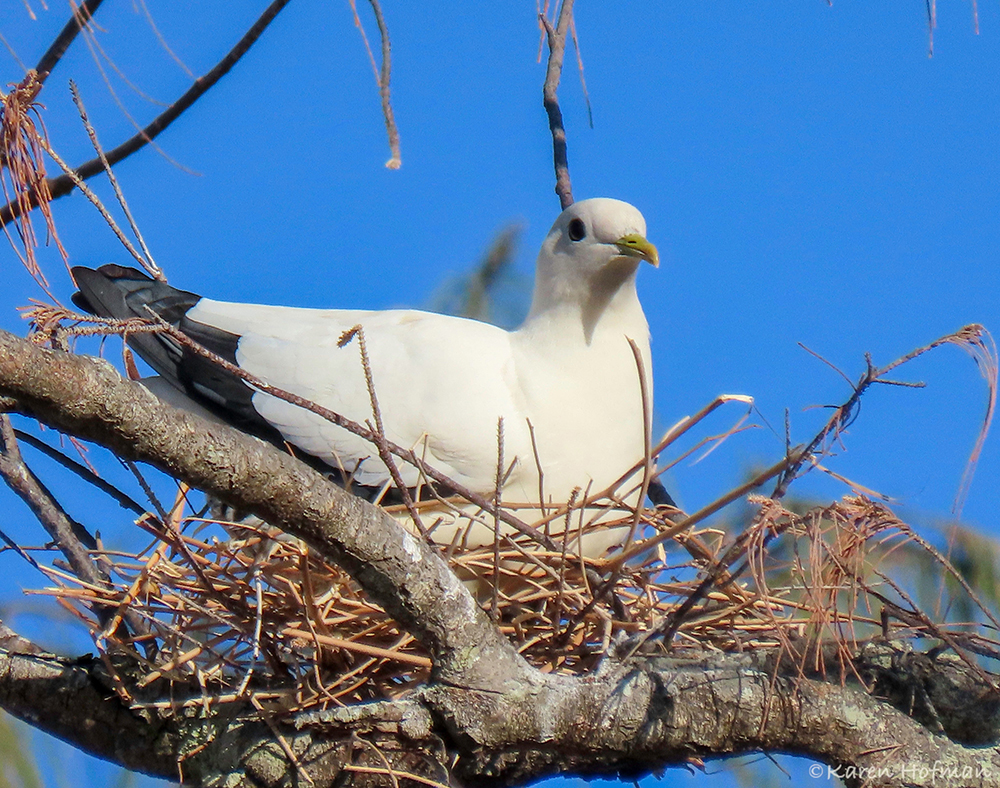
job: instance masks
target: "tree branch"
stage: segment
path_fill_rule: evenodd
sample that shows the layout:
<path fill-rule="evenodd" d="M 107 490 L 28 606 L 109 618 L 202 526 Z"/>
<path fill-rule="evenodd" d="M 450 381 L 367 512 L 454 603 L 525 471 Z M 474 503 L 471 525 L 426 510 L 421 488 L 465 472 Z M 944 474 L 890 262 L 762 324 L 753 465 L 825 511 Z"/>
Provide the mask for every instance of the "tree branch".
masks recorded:
<path fill-rule="evenodd" d="M 71 3 L 73 14 L 60 33 L 40 59 L 34 70 L 38 73 L 38 82 L 43 83 L 71 45 L 79 33 L 91 19 L 103 0 L 87 0 L 78 7 Z"/>
<path fill-rule="evenodd" d="M 175 748 L 165 736 L 169 723 L 143 719 L 124 708 L 114 693 L 103 690 L 91 677 L 96 664 L 90 659 L 78 660 L 66 659 L 46 652 L 18 636 L 0 622 L 0 705 L 11 714 L 96 756 L 106 758 L 129 768 L 170 778 L 177 775 Z"/>
<path fill-rule="evenodd" d="M 800 754 L 826 761 L 850 786 L 964 788 L 994 786 L 1000 773 L 1000 752 L 962 746 L 931 732 L 901 712 L 857 688 L 778 673 L 772 654 L 758 652 L 745 654 L 713 654 L 694 661 L 651 656 L 628 661 L 590 680 L 551 681 L 519 706 L 498 703 L 497 717 L 483 711 L 490 706 L 452 700 L 452 706 L 468 710 L 453 723 L 481 746 L 474 756 L 459 761 L 459 780 L 492 773 L 509 785 L 559 771 L 589 774 L 634 774 L 703 757 L 731 755 L 759 750 Z M 426 693 L 434 701 L 450 690 L 438 687 Z M 545 710 L 534 718 L 523 714 L 526 707 Z"/>
<path fill-rule="evenodd" d="M 142 386 L 122 379 L 107 362 L 46 349 L 0 330 L 0 396 L 15 399 L 17 411 L 60 429 L 111 448 L 119 457 L 146 462 L 207 492 L 250 512 L 300 538 L 325 557 L 340 565 L 395 619 L 409 630 L 432 654 L 437 670 L 455 682 L 476 684 L 479 660 L 491 663 L 490 674 L 521 680 L 528 668 L 489 621 L 445 563 L 427 544 L 414 538 L 383 511 L 341 489 L 303 463 L 247 435 L 165 405 Z"/>
<path fill-rule="evenodd" d="M 114 165 L 142 148 L 153 140 L 212 87 L 235 65 L 257 40 L 271 22 L 290 0 L 274 0 L 227 55 L 209 72 L 196 80 L 182 96 L 141 131 L 106 154 L 108 164 Z M 46 179 L 52 200 L 69 194 L 74 188 L 73 178 L 66 173 L 57 177 Z M 86 180 L 105 170 L 100 157 L 95 157 L 76 169 L 75 174 L 81 179 Z M 21 209 L 15 201 L 0 208 L 0 226 L 6 225 L 21 215 Z M 31 208 L 37 206 L 37 197 L 32 193 L 30 201 Z"/>
<path fill-rule="evenodd" d="M 278 732 L 303 772 L 320 788 L 336 784 L 342 772 L 384 767 L 448 784 L 448 766 L 458 754 L 455 778 L 511 786 L 556 773 L 636 774 L 701 757 L 752 752 L 761 749 L 811 755 L 832 764 L 818 776 L 840 775 L 847 786 L 979 788 L 995 785 L 1000 766 L 998 750 L 962 746 L 934 734 L 899 711 L 856 688 L 801 677 L 775 676 L 775 662 L 767 653 L 712 655 L 694 661 L 645 656 L 622 664 L 610 660 L 608 669 L 586 680 L 550 676 L 546 683 L 498 694 L 439 684 L 402 699 L 301 714 L 283 722 Z M 17 716 L 89 752 L 142 772 L 176 778 L 179 772 L 192 783 L 251 787 L 294 779 L 293 767 L 273 732 L 250 711 L 250 702 L 211 706 L 208 699 L 175 697 L 160 707 L 172 713 L 148 713 L 149 702 L 129 710 L 109 691 L 100 663 L 49 655 L 0 624 L 0 705 Z M 365 741 L 380 755 L 373 761 L 353 753 Z M 435 717 L 446 720 L 445 728 L 435 727 Z"/>
<path fill-rule="evenodd" d="M 562 209 L 565 209 L 574 203 L 568 167 L 567 140 L 557 94 L 565 52 L 566 42 L 572 19 L 573 0 L 563 0 L 557 23 L 554 29 L 544 15 L 540 15 L 540 20 L 546 31 L 550 54 L 548 59 L 546 76 L 543 88 L 543 104 L 547 113 L 553 141 L 553 152 L 556 181 L 555 191 L 559 195 Z"/>

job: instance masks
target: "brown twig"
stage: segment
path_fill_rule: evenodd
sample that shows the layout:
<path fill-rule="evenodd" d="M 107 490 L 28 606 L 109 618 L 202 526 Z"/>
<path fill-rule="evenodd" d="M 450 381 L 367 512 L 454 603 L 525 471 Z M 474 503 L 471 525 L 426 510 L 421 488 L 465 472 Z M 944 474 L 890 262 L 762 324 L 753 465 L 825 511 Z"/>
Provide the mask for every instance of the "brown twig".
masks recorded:
<path fill-rule="evenodd" d="M 142 252 L 140 263 L 143 269 L 158 281 L 166 281 L 162 271 L 156 264 L 135 221 L 112 168 L 98 140 L 96 131 L 90 122 L 75 82 L 70 80 L 70 89 L 72 97 L 89 138 L 100 160 L 115 194 L 117 201 L 122 209 L 131 230 L 137 241 Z"/>
<path fill-rule="evenodd" d="M 627 338 L 635 361 L 639 382 L 641 398 L 643 425 L 643 475 L 635 512 L 627 537 L 622 548 L 626 550 L 632 545 L 645 503 L 653 470 L 652 440 L 651 436 L 652 418 L 652 404 L 650 400 L 645 366 L 638 346 L 633 339 Z"/>
<path fill-rule="evenodd" d="M 532 446 L 533 457 L 538 478 L 539 509 L 543 518 L 546 516 L 546 505 L 544 491 L 544 471 L 542 467 L 538 451 L 534 427 L 530 419 L 527 417 L 526 421 Z M 573 507 L 570 503 L 570 509 Z"/>
<path fill-rule="evenodd" d="M 287 5 L 290 0 L 274 0 L 264 12 L 225 57 L 211 70 L 195 82 L 181 97 L 136 135 L 107 153 L 107 162 L 112 166 L 139 150 L 149 143 L 168 127 L 199 98 L 219 81 L 246 53 L 282 9 Z M 68 195 L 78 183 L 68 173 L 45 181 L 52 199 Z M 24 209 L 37 206 L 37 196 L 33 195 L 29 206 L 21 206 L 12 201 L 0 209 L 0 225 L 5 226 L 20 215 Z M 76 168 L 74 172 L 79 180 L 86 180 L 103 171 L 104 165 L 98 156 Z"/>
<path fill-rule="evenodd" d="M 547 65 L 546 76 L 543 88 L 543 105 L 548 115 L 549 125 L 553 140 L 553 155 L 556 180 L 555 192 L 560 196 L 561 207 L 565 209 L 574 203 L 568 165 L 566 134 L 558 101 L 558 89 L 565 52 L 566 41 L 572 19 L 573 0 L 563 0 L 555 29 L 543 13 L 538 16 L 545 29 L 550 52 Z"/>
<path fill-rule="evenodd" d="M 367 36 L 357 10 L 356 0 L 349 0 L 355 24 L 362 38 L 379 90 L 383 114 L 387 130 L 391 156 L 390 160 L 385 163 L 388 169 L 398 169 L 401 165 L 399 135 L 390 101 L 391 51 L 389 35 L 378 0 L 369 0 L 380 32 L 382 64 L 381 69 L 377 65 Z"/>
<path fill-rule="evenodd" d="M 653 459 L 651 439 L 652 414 L 645 368 L 638 345 L 629 337 L 628 342 L 633 354 L 639 379 L 642 407 L 643 429 L 643 475 L 638 497 L 627 535 L 622 545 L 622 556 L 612 564 L 610 574 L 599 587 L 591 603 L 591 607 L 615 586 L 626 563 L 626 557 L 634 545 L 634 540 L 643 511 L 653 470 Z M 567 627 L 566 633 L 571 632 L 573 621 Z M 585 615 L 589 610 L 580 611 Z"/>
<path fill-rule="evenodd" d="M 0 474 L 15 493 L 23 499 L 58 545 L 74 570 L 83 580 L 97 585 L 106 583 L 107 578 L 93 563 L 87 550 L 97 546 L 94 538 L 71 520 L 64 510 L 37 478 L 24 461 L 19 448 L 15 431 L 7 415 L 0 415 Z"/>
<path fill-rule="evenodd" d="M 501 537 L 500 522 L 501 500 L 505 466 L 504 459 L 504 424 L 503 417 L 499 416 L 497 427 L 497 460 L 493 506 L 493 558 L 494 564 L 493 571 L 491 617 L 494 621 L 499 621 L 499 593 L 501 564 L 500 559 L 500 545 Z"/>
<path fill-rule="evenodd" d="M 316 784 L 302 766 L 271 713 L 262 705 L 257 697 L 251 696 L 250 701 L 275 738 L 289 762 L 302 782 L 309 785 Z"/>
<path fill-rule="evenodd" d="M 401 165 L 401 155 L 399 134 L 391 104 L 390 91 L 391 65 L 391 49 L 389 35 L 378 0 L 369 0 L 375 16 L 381 39 L 381 48 L 382 62 L 378 80 L 381 101 L 391 155 L 385 166 L 390 169 L 399 169 Z"/>
<path fill-rule="evenodd" d="M 436 544 L 428 537 L 428 533 L 416 508 L 412 497 L 389 450 L 367 349 L 363 327 L 359 324 L 345 332 L 340 338 L 337 344 L 339 348 L 344 348 L 356 335 L 358 342 L 364 375 L 372 409 L 375 426 L 373 432 L 376 438 L 375 443 L 380 458 L 387 469 L 406 507 L 411 519 L 418 531 L 431 545 Z"/>
<path fill-rule="evenodd" d="M 622 567 L 630 560 L 692 529 L 694 525 L 760 486 L 783 471 L 790 461 L 786 458 L 743 485 L 736 488 L 702 509 L 661 531 L 657 535 L 631 547 L 609 561 L 607 565 L 612 571 L 612 580 L 616 579 Z M 676 611 L 679 620 L 695 603 L 690 599 L 697 594 L 704 594 L 713 585 L 721 580 L 728 583 L 730 579 L 725 573 L 727 566 L 724 559 L 716 562 L 709 574 Z M 577 614 L 564 635 L 569 633 L 573 624 L 580 619 L 612 588 L 612 581 L 604 581 L 594 594 L 591 603 Z M 704 557 L 701 543 L 696 542 L 689 547 L 685 540 L 684 546 L 693 556 Z M 633 648 L 633 652 L 637 650 L 661 628 L 654 628 L 647 632 Z M 663 627 L 669 623 L 665 620 Z"/>
<path fill-rule="evenodd" d="M 612 560 L 615 564 L 624 563 L 687 530 L 765 483 L 783 472 L 797 454 L 793 452 L 792 457 L 787 457 L 741 485 L 657 535 L 635 545 Z"/>

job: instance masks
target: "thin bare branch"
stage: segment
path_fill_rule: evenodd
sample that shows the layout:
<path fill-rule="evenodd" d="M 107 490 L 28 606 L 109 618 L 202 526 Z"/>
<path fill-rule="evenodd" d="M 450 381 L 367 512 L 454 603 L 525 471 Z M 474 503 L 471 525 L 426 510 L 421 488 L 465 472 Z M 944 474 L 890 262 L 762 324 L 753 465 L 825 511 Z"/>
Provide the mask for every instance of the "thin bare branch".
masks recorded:
<path fill-rule="evenodd" d="M 564 57 L 567 38 L 571 25 L 574 0 L 563 0 L 555 28 L 542 13 L 539 18 L 546 31 L 549 50 L 549 55 L 543 91 L 543 104 L 548 116 L 550 129 L 553 140 L 553 155 L 556 180 L 555 192 L 558 193 L 563 210 L 574 203 L 568 166 L 567 141 L 561 110 L 558 101 L 558 90 Z"/>
<path fill-rule="evenodd" d="M 375 424 L 374 430 L 375 444 L 381 460 L 386 467 L 406 507 L 411 519 L 418 531 L 432 546 L 436 547 L 435 543 L 428 537 L 428 533 L 416 508 L 409 489 L 403 480 L 399 470 L 391 455 L 386 436 L 367 349 L 367 345 L 363 327 L 359 324 L 344 333 L 338 342 L 338 347 L 343 348 L 356 337 L 358 341 L 362 366 L 368 391 Z"/>
<path fill-rule="evenodd" d="M 401 165 L 401 159 L 398 129 L 395 123 L 391 105 L 389 88 L 391 72 L 390 41 L 387 29 L 378 0 L 369 0 L 380 32 L 382 65 L 380 70 L 377 64 L 366 33 L 358 13 L 356 0 L 349 0 L 354 22 L 362 38 L 380 94 L 391 154 L 391 159 L 385 163 L 388 169 L 398 169 Z"/>
<path fill-rule="evenodd" d="M 18 440 L 26 443 L 55 461 L 75 474 L 80 478 L 96 487 L 116 501 L 119 505 L 139 516 L 144 515 L 146 510 L 130 497 L 101 478 L 95 473 L 84 465 L 74 460 L 31 434 L 15 429 L 14 433 Z"/>
<path fill-rule="evenodd" d="M 274 0 L 233 48 L 214 68 L 198 79 L 180 98 L 137 134 L 107 153 L 106 158 L 108 163 L 113 166 L 151 142 L 221 79 L 246 53 L 282 9 L 288 4 L 289 0 Z M 77 184 L 76 179 L 65 174 L 45 181 L 52 200 L 69 194 Z M 30 206 L 21 206 L 12 201 L 0 209 L 0 225 L 5 226 L 20 215 L 27 208 L 37 206 L 37 197 L 32 196 Z M 103 171 L 104 165 L 99 156 L 74 169 L 78 180 L 86 180 Z"/>
<path fill-rule="evenodd" d="M 78 577 L 86 582 L 96 586 L 108 587 L 108 575 L 96 565 L 88 550 L 96 546 L 95 540 L 80 524 L 72 520 L 58 502 L 28 467 L 21 456 L 15 433 L 8 416 L 0 414 L 0 475 L 11 489 L 27 504 L 63 554 Z M 136 634 L 148 633 L 148 629 L 138 617 L 133 614 L 126 617 Z M 108 607 L 96 606 L 94 611 L 99 619 L 106 622 L 114 612 Z"/>
<path fill-rule="evenodd" d="M 99 158 L 111 184 L 117 200 L 124 213 L 129 226 L 139 245 L 142 252 L 140 263 L 143 269 L 158 281 L 166 281 L 162 271 L 156 264 L 133 217 L 117 179 L 101 145 L 98 140 L 96 131 L 90 122 L 75 82 L 70 79 L 70 89 L 73 99 L 92 145 Z"/>
<path fill-rule="evenodd" d="M 129 240 L 106 208 L 97 196 L 85 183 L 79 172 L 72 170 L 56 151 L 50 146 L 46 140 L 40 140 L 41 147 L 64 171 L 64 175 L 59 177 L 66 177 L 72 182 L 99 212 L 119 241 L 126 250 L 140 266 L 146 268 L 146 263 L 143 257 Z"/>
<path fill-rule="evenodd" d="M 500 553 L 501 533 L 499 516 L 502 506 L 502 491 L 504 480 L 505 463 L 504 458 L 504 424 L 503 417 L 499 416 L 497 426 L 497 460 L 493 506 L 493 571 L 491 617 L 495 622 L 499 622 L 499 595 L 501 568 Z"/>
<path fill-rule="evenodd" d="M 584 68 L 581 51 L 576 28 L 575 19 L 572 19 L 570 27 L 570 32 L 574 46 L 574 51 L 576 56 L 578 73 L 580 78 L 581 88 L 587 110 L 588 120 L 588 125 L 592 130 L 594 127 L 592 107 L 588 91 L 584 74 Z"/>
<path fill-rule="evenodd" d="M 378 81 L 383 113 L 387 131 L 391 157 L 385 166 L 390 169 L 398 169 L 402 165 L 399 134 L 395 120 L 390 98 L 391 58 L 391 48 L 388 30 L 378 0 L 369 0 L 375 16 L 381 39 L 381 48 L 382 62 Z"/>
<path fill-rule="evenodd" d="M 169 45 L 157 26 L 145 0 L 139 0 L 139 5 L 151 29 L 160 45 L 170 57 L 189 77 L 194 78 L 195 76 L 191 70 L 180 58 Z"/>

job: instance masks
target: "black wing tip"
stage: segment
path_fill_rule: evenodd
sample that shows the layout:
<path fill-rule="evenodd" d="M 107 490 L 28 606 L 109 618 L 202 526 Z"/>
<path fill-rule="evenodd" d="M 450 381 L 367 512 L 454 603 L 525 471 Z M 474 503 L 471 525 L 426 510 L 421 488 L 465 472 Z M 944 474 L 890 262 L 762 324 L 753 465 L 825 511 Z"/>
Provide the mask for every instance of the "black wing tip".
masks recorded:
<path fill-rule="evenodd" d="M 69 270 L 78 289 L 71 297 L 72 303 L 80 309 L 93 314 L 105 316 L 122 317 L 123 315 L 114 315 L 104 314 L 100 294 L 119 289 L 116 282 L 120 281 L 153 282 L 153 278 L 136 268 L 109 263 L 95 268 L 84 266 L 74 266 Z"/>

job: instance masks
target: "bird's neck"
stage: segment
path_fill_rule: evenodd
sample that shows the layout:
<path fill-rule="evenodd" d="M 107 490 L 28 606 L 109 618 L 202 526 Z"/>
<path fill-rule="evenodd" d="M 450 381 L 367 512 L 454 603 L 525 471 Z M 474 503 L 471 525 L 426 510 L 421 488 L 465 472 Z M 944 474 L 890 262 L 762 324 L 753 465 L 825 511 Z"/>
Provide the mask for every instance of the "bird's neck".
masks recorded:
<path fill-rule="evenodd" d="M 621 271 L 609 265 L 595 276 L 593 280 L 577 290 L 555 287 L 551 283 L 537 282 L 531 310 L 526 320 L 517 333 L 535 343 L 554 343 L 553 351 L 590 346 L 608 341 L 619 341 L 623 334 L 644 342 L 648 334 L 648 327 L 637 296 L 634 264 L 628 261 L 629 270 Z"/>

